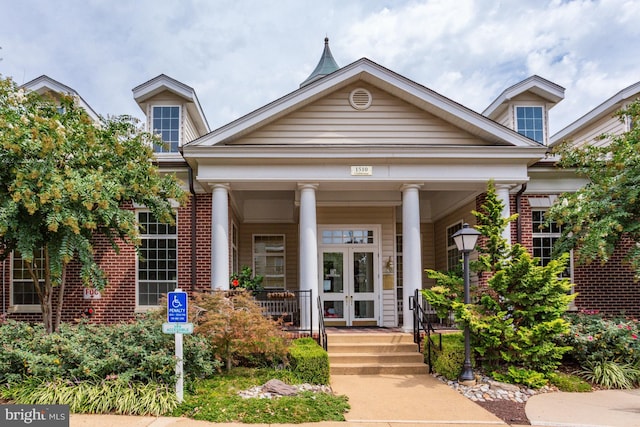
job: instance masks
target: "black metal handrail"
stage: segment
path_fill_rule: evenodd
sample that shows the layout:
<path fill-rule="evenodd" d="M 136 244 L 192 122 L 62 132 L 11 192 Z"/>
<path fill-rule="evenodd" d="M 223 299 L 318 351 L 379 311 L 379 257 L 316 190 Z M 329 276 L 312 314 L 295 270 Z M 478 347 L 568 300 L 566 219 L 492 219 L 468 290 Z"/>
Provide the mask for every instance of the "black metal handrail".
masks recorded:
<path fill-rule="evenodd" d="M 413 313 L 413 329 L 414 341 L 418 346 L 418 351 L 423 352 L 422 341 L 423 333 L 426 338 L 427 352 L 427 363 L 429 367 L 429 373 L 433 373 L 431 358 L 431 347 L 436 345 L 432 340 L 431 333 L 438 334 L 439 338 L 439 343 L 438 348 L 442 351 L 442 334 L 438 332 L 434 329 L 427 313 L 424 309 L 421 303 L 422 299 L 419 290 L 416 289 L 413 296 L 409 298 L 410 307 Z"/>
<path fill-rule="evenodd" d="M 317 299 L 319 318 L 319 331 L 317 339 L 319 345 L 327 352 L 328 346 L 328 342 L 327 335 L 324 322 L 324 316 L 322 315 L 323 311 L 321 298 L 318 295 Z"/>
<path fill-rule="evenodd" d="M 265 316 L 281 320 L 284 328 L 289 332 L 295 332 L 303 335 L 312 336 L 313 329 L 312 324 L 312 305 L 313 303 L 311 290 L 293 290 L 273 289 L 254 290 L 252 293 L 257 302 L 262 306 Z M 303 320 L 303 316 L 307 318 Z"/>

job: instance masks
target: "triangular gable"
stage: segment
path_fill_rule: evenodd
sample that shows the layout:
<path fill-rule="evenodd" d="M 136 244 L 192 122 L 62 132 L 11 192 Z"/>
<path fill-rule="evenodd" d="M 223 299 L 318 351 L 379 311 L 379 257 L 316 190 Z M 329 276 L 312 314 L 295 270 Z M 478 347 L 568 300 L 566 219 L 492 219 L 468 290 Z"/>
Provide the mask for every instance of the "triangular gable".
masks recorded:
<path fill-rule="evenodd" d="M 161 74 L 156 77 L 146 82 L 139 85 L 132 89 L 134 99 L 143 112 L 146 113 L 146 103 L 155 96 L 165 91 L 173 94 L 187 103 L 190 114 L 198 129 L 202 133 L 209 132 L 210 129 L 198 98 L 194 89 L 187 85 L 164 74 Z"/>
<path fill-rule="evenodd" d="M 65 94 L 77 97 L 79 106 L 80 106 L 88 113 L 92 120 L 97 121 L 99 120 L 99 116 L 85 100 L 74 89 L 55 80 L 46 75 L 42 75 L 22 85 L 24 89 L 35 92 L 42 95 L 48 92 Z"/>
<path fill-rule="evenodd" d="M 553 146 L 565 140 L 571 140 L 575 133 L 584 128 L 600 120 L 610 119 L 616 121 L 619 119 L 613 117 L 614 113 L 622 108 L 626 102 L 632 101 L 636 99 L 640 96 L 640 81 L 623 89 L 607 100 L 590 111 L 586 114 L 553 135 L 550 139 L 550 145 Z"/>
<path fill-rule="evenodd" d="M 310 104 L 304 106 L 239 138 L 225 140 L 224 146 L 260 145 L 279 146 L 298 145 L 364 145 L 368 146 L 381 145 L 408 146 L 465 146 L 494 145 L 478 137 L 375 86 L 361 81 L 337 90 Z"/>
<path fill-rule="evenodd" d="M 313 83 L 303 87 L 188 144 L 183 148 L 213 146 L 234 141 L 289 115 L 341 89 L 357 83 L 366 83 L 387 93 L 439 119 L 452 124 L 460 130 L 483 140 L 490 144 L 523 147 L 540 147 L 537 143 L 423 86 L 385 68 L 365 58 L 363 58 Z"/>

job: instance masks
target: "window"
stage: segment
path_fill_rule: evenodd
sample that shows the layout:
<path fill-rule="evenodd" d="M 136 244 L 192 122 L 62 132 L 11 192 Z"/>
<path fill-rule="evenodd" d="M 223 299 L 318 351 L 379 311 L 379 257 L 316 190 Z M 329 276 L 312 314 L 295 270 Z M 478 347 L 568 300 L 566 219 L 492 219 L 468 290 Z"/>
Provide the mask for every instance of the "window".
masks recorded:
<path fill-rule="evenodd" d="M 446 228 L 447 242 L 447 271 L 456 271 L 461 270 L 461 254 L 458 249 L 452 236 L 458 231 L 462 228 L 462 221 L 459 222 Z"/>
<path fill-rule="evenodd" d="M 13 252 L 12 267 L 12 305 L 39 305 L 40 301 L 32 279 L 29 273 L 27 264 L 21 256 L 19 252 Z M 44 283 L 44 251 L 41 249 L 32 262 L 37 270 L 38 277 L 40 278 L 40 283 Z"/>
<path fill-rule="evenodd" d="M 545 215 L 546 210 L 532 210 L 532 226 L 533 248 L 533 256 L 539 258 L 541 266 L 546 266 L 552 259 L 553 246 L 560 237 L 563 229 L 554 221 L 547 225 Z M 570 266 L 568 266 L 566 271 L 561 275 L 564 277 L 570 277 Z"/>
<path fill-rule="evenodd" d="M 255 275 L 263 275 L 263 280 L 262 285 L 266 288 L 276 288 L 285 289 L 285 239 L 284 235 L 253 235 L 253 261 L 254 265 L 253 270 Z"/>
<path fill-rule="evenodd" d="M 370 244 L 374 243 L 374 231 L 372 230 L 355 229 L 351 230 L 326 230 L 322 231 L 322 244 Z"/>
<path fill-rule="evenodd" d="M 173 290 L 177 287 L 177 231 L 176 226 L 158 222 L 151 212 L 142 212 L 137 213 L 141 229 L 141 237 L 140 256 L 138 260 L 138 306 L 157 306 L 161 295 Z"/>
<path fill-rule="evenodd" d="M 154 151 L 158 153 L 174 153 L 178 152 L 179 142 L 180 118 L 180 107 L 176 106 L 154 106 L 152 114 L 152 125 L 153 133 L 159 135 L 165 144 L 164 146 L 154 145 Z"/>
<path fill-rule="evenodd" d="M 540 143 L 544 142 L 543 112 L 542 107 L 516 107 L 516 112 L 517 132 L 531 139 Z"/>

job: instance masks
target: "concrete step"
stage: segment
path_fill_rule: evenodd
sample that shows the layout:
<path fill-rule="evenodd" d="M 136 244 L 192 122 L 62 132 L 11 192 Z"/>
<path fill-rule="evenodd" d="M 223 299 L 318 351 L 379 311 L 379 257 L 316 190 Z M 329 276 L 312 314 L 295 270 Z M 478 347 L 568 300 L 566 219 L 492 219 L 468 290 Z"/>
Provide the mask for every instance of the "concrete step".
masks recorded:
<path fill-rule="evenodd" d="M 379 353 L 331 353 L 329 356 L 330 365 L 339 364 L 373 364 L 377 363 L 381 364 L 418 363 L 423 363 L 423 355 L 415 351 L 413 352 L 401 352 Z"/>
<path fill-rule="evenodd" d="M 417 346 L 413 341 L 413 334 L 399 333 L 341 333 L 328 335 L 328 350 L 330 362 L 330 371 L 332 375 L 368 375 L 391 374 L 414 375 L 428 373 L 428 366 L 424 364 L 423 356 L 418 350 Z"/>
<path fill-rule="evenodd" d="M 333 375 L 365 375 L 388 374 L 407 375 L 428 374 L 428 366 L 423 363 L 414 363 L 410 364 L 406 363 L 398 364 L 382 364 L 378 363 L 370 364 L 340 364 L 331 364 L 330 369 L 330 373 Z"/>
<path fill-rule="evenodd" d="M 401 343 L 413 343 L 413 335 L 406 333 L 382 333 L 378 334 L 356 333 L 339 333 L 335 334 L 328 334 L 328 343 L 388 343 L 392 344 Z"/>
<path fill-rule="evenodd" d="M 332 343 L 330 339 L 328 341 L 328 350 L 329 354 L 334 353 L 382 353 L 405 352 L 417 352 L 417 345 L 413 343 L 400 343 L 396 344 L 386 343 Z"/>

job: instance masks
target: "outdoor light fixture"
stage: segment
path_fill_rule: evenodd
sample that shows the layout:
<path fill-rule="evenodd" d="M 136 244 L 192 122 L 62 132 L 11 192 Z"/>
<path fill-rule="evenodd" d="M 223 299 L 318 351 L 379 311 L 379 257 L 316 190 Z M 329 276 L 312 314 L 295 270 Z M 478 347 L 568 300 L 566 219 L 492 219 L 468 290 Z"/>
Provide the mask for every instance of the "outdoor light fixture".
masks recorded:
<path fill-rule="evenodd" d="M 386 262 L 385 267 L 385 269 L 387 273 L 392 273 L 393 271 L 394 266 L 392 257 L 390 256 Z"/>
<path fill-rule="evenodd" d="M 458 249 L 463 255 L 464 292 L 464 305 L 470 304 L 469 285 L 470 280 L 469 263 L 469 255 L 474 249 L 478 239 L 481 233 L 474 228 L 470 228 L 468 224 L 464 223 L 461 229 L 456 232 L 452 237 Z M 465 358 L 462 372 L 458 380 L 463 384 L 468 384 L 475 383 L 475 376 L 472 369 L 470 354 L 470 337 L 469 326 L 467 323 L 464 329 L 465 351 Z"/>

